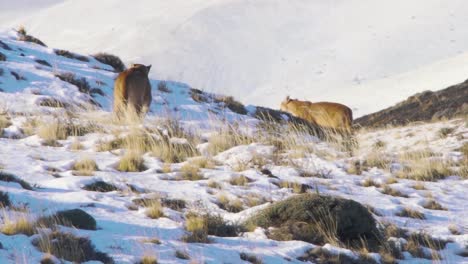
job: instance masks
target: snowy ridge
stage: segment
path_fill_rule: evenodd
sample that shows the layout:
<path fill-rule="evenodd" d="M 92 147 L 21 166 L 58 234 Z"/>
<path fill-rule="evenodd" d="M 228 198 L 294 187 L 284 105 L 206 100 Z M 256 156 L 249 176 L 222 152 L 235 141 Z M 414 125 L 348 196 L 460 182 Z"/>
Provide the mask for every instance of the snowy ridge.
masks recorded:
<path fill-rule="evenodd" d="M 436 90 L 466 80 L 467 66 L 468 23 L 464 16 L 468 3 L 462 0 L 424 0 L 380 2 L 369 0 L 326 1 L 295 0 L 289 1 L 265 0 L 194 0 L 190 1 L 142 0 L 135 2 L 108 0 L 96 2 L 92 0 L 61 1 L 57 0 L 39 10 L 19 13 L 13 18 L 7 20 L 6 25 L 14 28 L 22 25 L 51 45 L 89 54 L 98 50 L 118 54 L 126 62 L 154 63 L 153 76 L 160 79 L 177 80 L 208 91 L 234 96 L 244 103 L 278 108 L 285 94 L 311 101 L 336 101 L 350 106 L 355 112 L 356 117 L 388 107 L 415 93 L 427 90 Z"/>
<path fill-rule="evenodd" d="M 167 82 L 170 93 L 157 90 L 160 80 L 151 80 L 154 100 L 151 111 L 142 124 L 132 126 L 112 123 L 110 110 L 113 79 L 116 75 L 111 68 L 86 55 L 89 63 L 57 56 L 53 49 L 15 40 L 14 32 L 0 33 L 0 40 L 12 49 L 0 48 L 7 60 L 0 62 L 3 73 L 0 77 L 0 118 L 4 126 L 0 140 L 0 173 L 12 174 L 30 184 L 32 190 L 25 189 L 18 182 L 0 180 L 0 191 L 7 194 L 13 206 L 3 209 L 0 225 L 0 263 L 39 263 L 45 256 L 31 242 L 42 234 L 6 234 L 7 219 L 14 221 L 25 215 L 33 220 L 66 209 L 82 209 L 97 221 L 97 230 L 87 230 L 59 225 L 58 230 L 89 238 L 97 250 L 106 253 L 117 263 L 137 263 L 145 256 L 154 256 L 161 263 L 248 263 L 242 253 L 253 255 L 264 263 L 304 263 L 298 259 L 307 251 L 320 246 L 301 241 L 279 241 L 268 238 L 268 230 L 260 228 L 240 233 L 235 237 L 208 236 L 212 243 L 188 243 L 184 241 L 188 214 L 208 212 L 232 223 L 239 223 L 272 203 L 296 195 L 295 188 L 281 184 L 287 182 L 307 186 L 305 191 L 351 199 L 371 208 L 378 223 L 391 223 L 412 233 L 425 232 L 436 238 L 448 241 L 444 248 L 436 250 L 443 263 L 466 263 L 468 216 L 468 181 L 463 173 L 468 135 L 467 121 L 460 119 L 370 131 L 358 131 L 356 135 L 359 146 L 351 156 L 336 144 L 325 142 L 306 134 L 300 134 L 303 143 L 287 151 L 279 151 L 279 144 L 263 141 L 261 137 L 268 133 L 266 129 L 255 135 L 259 120 L 247 115 L 240 115 L 211 100 L 194 100 L 189 86 L 174 82 Z M 170 162 L 145 150 L 141 157 L 145 166 L 140 172 L 126 172 L 117 169 L 121 161 L 130 151 L 121 146 L 109 149 L 99 149 L 103 143 L 142 131 L 148 134 L 170 135 L 161 121 L 169 112 L 184 126 L 199 132 L 197 140 L 193 140 L 198 153 L 186 160 Z M 97 123 L 95 130 L 47 141 L 47 128 L 53 126 L 57 118 L 67 114 L 61 107 L 42 106 L 37 102 L 46 97 L 54 98 L 65 103 L 95 101 L 103 107 L 72 114 L 70 119 L 80 124 Z M 451 169 L 436 181 L 420 181 L 405 177 L 405 167 L 411 160 L 398 158 L 402 154 L 417 151 L 428 154 L 427 161 L 442 162 Z M 251 138 L 217 153 L 209 152 L 222 128 L 232 126 L 233 130 L 247 133 Z M 147 216 L 147 207 L 136 204 L 135 199 L 152 198 L 185 200 L 186 208 L 162 207 L 163 216 L 154 219 Z M 54 74 L 62 71 L 72 72 L 78 78 L 84 77 L 92 88 L 100 88 L 103 93 L 88 94 L 80 92 L 77 87 L 59 79 Z M 402 256 L 397 263 L 431 263 L 430 254 L 419 255 L 403 247 Z M 326 243 L 321 249 L 334 256 L 343 254 L 358 262 L 361 253 Z M 197 178 L 190 180 L 182 178 L 187 165 L 194 166 L 199 158 L 213 163 L 199 168 Z M 83 159 L 92 159 L 98 167 L 86 176 L 73 167 Z M 117 189 L 106 192 L 86 190 L 86 186 L 100 181 L 113 185 Z M 417 219 L 398 214 L 407 208 L 423 213 L 424 219 Z M 182 145 L 191 140 L 191 134 L 174 135 L 169 139 Z M 220 197 L 240 203 L 235 211 L 222 206 Z M 378 263 L 384 259 L 375 251 L 367 256 Z M 445 210 L 436 210 L 425 205 L 433 200 Z M 372 165 L 370 161 L 376 157 L 389 166 Z M 403 245 L 409 245 L 404 237 L 391 237 Z M 286 141 L 296 134 L 280 134 L 278 138 Z M 189 255 L 188 260 L 175 256 L 178 250 Z M 399 195 L 386 194 L 385 186 L 397 191 Z M 52 67 L 36 63 L 37 59 L 48 61 Z M 241 185 L 234 181 L 241 176 L 245 179 Z M 10 72 L 15 72 L 26 80 L 18 79 Z M 432 253 L 431 249 L 424 247 L 421 251 Z M 147 241 L 158 238 L 160 244 Z M 354 166 L 357 162 L 363 166 L 358 169 Z M 35 129 L 28 129 L 28 125 L 36 125 Z M 249 114 L 255 110 L 247 106 Z"/>

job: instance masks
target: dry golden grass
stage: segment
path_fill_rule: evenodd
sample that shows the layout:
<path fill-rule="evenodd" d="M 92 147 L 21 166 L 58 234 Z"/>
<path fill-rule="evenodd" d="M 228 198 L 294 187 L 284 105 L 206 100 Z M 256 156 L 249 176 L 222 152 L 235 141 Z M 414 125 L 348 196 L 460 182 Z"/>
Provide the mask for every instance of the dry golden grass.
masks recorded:
<path fill-rule="evenodd" d="M 425 218 L 424 214 L 420 212 L 410 208 L 406 207 L 395 215 L 402 217 L 407 217 L 417 219 L 425 219 Z"/>
<path fill-rule="evenodd" d="M 209 179 L 207 186 L 214 189 L 222 189 L 222 188 L 221 184 L 216 181 L 211 179 L 210 181 Z"/>
<path fill-rule="evenodd" d="M 203 179 L 203 175 L 201 174 L 200 169 L 196 164 L 188 163 L 187 163 L 183 165 L 180 170 L 181 175 L 180 176 L 180 180 L 187 180 L 194 181 L 201 180 Z"/>
<path fill-rule="evenodd" d="M 248 185 L 249 182 L 251 182 L 251 180 L 243 175 L 238 175 L 240 176 L 235 176 L 230 179 L 229 182 L 231 185 L 240 186 L 244 186 Z"/>
<path fill-rule="evenodd" d="M 164 163 L 161 169 L 161 172 L 164 173 L 168 173 L 172 172 L 171 164 L 169 163 Z"/>
<path fill-rule="evenodd" d="M 247 145 L 253 143 L 254 139 L 240 131 L 238 124 L 230 124 L 227 122 L 223 124 L 222 128 L 217 131 L 212 135 L 210 137 L 208 141 L 209 144 L 207 150 L 211 155 L 215 155 L 219 153 L 229 149 L 235 146 L 243 145 Z"/>
<path fill-rule="evenodd" d="M 70 146 L 70 150 L 75 151 L 82 150 L 84 147 L 76 137 L 71 144 Z"/>
<path fill-rule="evenodd" d="M 371 178 L 366 178 L 362 183 L 361 185 L 364 187 L 369 187 L 373 186 L 378 188 L 381 187 L 381 184 L 376 182 Z"/>
<path fill-rule="evenodd" d="M 438 158 L 433 157 L 434 155 L 431 151 L 423 150 L 425 151 L 408 152 L 401 154 L 399 158 L 400 162 L 404 165 L 404 169 L 397 173 L 397 177 L 423 181 L 435 181 L 444 178 L 453 174 L 453 172 L 450 167 L 452 165 L 448 161 Z"/>
<path fill-rule="evenodd" d="M 27 117 L 25 122 L 22 124 L 21 128 L 23 132 L 26 136 L 29 136 L 34 135 L 38 125 L 40 123 L 38 118 L 34 117 Z"/>
<path fill-rule="evenodd" d="M 245 203 L 247 207 L 252 207 L 260 205 L 265 203 L 268 202 L 267 199 L 260 194 L 254 193 L 250 193 L 245 196 Z"/>
<path fill-rule="evenodd" d="M 385 170 L 389 170 L 392 160 L 389 158 L 387 153 L 378 150 L 374 150 L 366 155 L 362 164 L 363 170 L 367 170 L 374 167 Z"/>
<path fill-rule="evenodd" d="M 116 138 L 116 139 L 108 141 L 98 141 L 96 147 L 96 151 L 101 152 L 109 151 L 122 148 L 123 146 L 123 139 L 119 138 Z"/>
<path fill-rule="evenodd" d="M 434 210 L 448 210 L 439 203 L 433 199 L 428 199 L 430 200 L 425 201 L 422 206 L 427 209 Z"/>
<path fill-rule="evenodd" d="M 234 199 L 230 199 L 227 195 L 223 194 L 219 194 L 217 197 L 217 202 L 219 207 L 224 210 L 229 211 L 227 212 L 237 213 L 243 210 L 243 201 L 237 198 Z"/>
<path fill-rule="evenodd" d="M 408 195 L 404 194 L 401 192 L 393 188 L 392 188 L 388 185 L 384 185 L 382 191 L 380 191 L 384 194 L 389 195 L 396 197 L 401 197 L 408 198 Z"/>
<path fill-rule="evenodd" d="M 1 136 L 3 132 L 3 128 L 4 129 L 8 127 L 13 123 L 10 122 L 10 118 L 8 116 L 1 114 L 0 115 L 0 136 Z"/>
<path fill-rule="evenodd" d="M 3 213 L 3 223 L 0 227 L 0 232 L 6 235 L 10 235 L 23 234 L 30 236 L 36 233 L 35 222 L 26 215 L 22 214 L 13 215 L 9 215 L 5 210 Z"/>
<path fill-rule="evenodd" d="M 212 169 L 215 168 L 216 164 L 216 161 L 209 157 L 194 157 L 196 158 L 192 158 L 188 161 L 192 164 L 200 168 Z"/>
<path fill-rule="evenodd" d="M 90 176 L 94 175 L 94 172 L 98 170 L 98 167 L 95 161 L 89 158 L 84 158 L 74 163 L 73 168 L 72 166 L 73 174 L 73 175 L 80 176 Z"/>
<path fill-rule="evenodd" d="M 417 182 L 413 184 L 412 188 L 416 190 L 426 190 L 425 186 L 423 182 Z"/>
<path fill-rule="evenodd" d="M 195 215 L 188 215 L 186 221 L 185 228 L 190 234 L 185 236 L 183 239 L 185 242 L 194 243 L 207 243 L 209 242 L 208 235 L 208 228 L 207 223 L 203 217 Z"/>
<path fill-rule="evenodd" d="M 142 257 L 140 261 L 137 262 L 137 264 L 158 264 L 157 258 L 154 256 L 148 255 L 146 255 Z"/>
<path fill-rule="evenodd" d="M 163 209 L 162 205 L 161 205 L 160 201 L 158 201 L 153 199 L 147 204 L 145 204 L 146 209 L 145 213 L 149 218 L 156 219 L 164 216 Z"/>
<path fill-rule="evenodd" d="M 144 161 L 141 155 L 135 152 L 131 151 L 129 151 L 120 159 L 116 169 L 123 172 L 139 172 L 144 171 L 148 168 L 144 165 Z"/>
<path fill-rule="evenodd" d="M 298 194 L 307 192 L 308 188 L 304 185 L 298 182 L 282 181 L 279 183 L 279 187 L 282 188 L 287 188 L 292 190 L 294 194 L 295 193 Z"/>

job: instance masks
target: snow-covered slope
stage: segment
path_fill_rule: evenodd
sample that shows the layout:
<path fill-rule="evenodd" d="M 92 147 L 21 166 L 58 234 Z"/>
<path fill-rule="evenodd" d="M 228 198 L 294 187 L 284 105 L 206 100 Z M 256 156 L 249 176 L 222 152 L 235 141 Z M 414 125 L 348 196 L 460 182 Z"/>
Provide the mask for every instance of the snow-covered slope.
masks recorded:
<path fill-rule="evenodd" d="M 143 0 L 137 1 L 115 0 L 76 0 L 63 2 L 35 12 L 18 13 L 17 19 L 9 21 L 10 26 L 25 25 L 28 30 L 50 45 L 87 53 L 99 50 L 115 53 L 128 62 L 153 63 L 155 78 L 171 79 L 187 83 L 194 87 L 234 96 L 243 102 L 277 108 L 286 94 L 311 101 L 337 101 L 355 108 L 355 117 L 385 108 L 417 92 L 425 90 L 436 90 L 467 79 L 468 20 L 465 19 L 468 2 L 461 0 L 446 1 L 442 0 L 387 1 L 359 0 L 318 1 L 300 0 L 285 1 L 275 0 L 201 0 L 189 1 Z"/>

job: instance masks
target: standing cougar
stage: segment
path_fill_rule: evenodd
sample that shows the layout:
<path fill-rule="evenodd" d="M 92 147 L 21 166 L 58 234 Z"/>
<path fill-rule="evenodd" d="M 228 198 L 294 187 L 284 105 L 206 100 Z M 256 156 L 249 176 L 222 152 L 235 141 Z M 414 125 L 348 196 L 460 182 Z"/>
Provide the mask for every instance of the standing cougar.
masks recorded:
<path fill-rule="evenodd" d="M 114 88 L 114 104 L 113 111 L 117 116 L 121 116 L 126 111 L 133 111 L 139 115 L 148 111 L 152 100 L 151 91 L 151 87 L 148 76 L 151 66 L 152 65 L 147 66 L 140 64 L 132 64 L 130 68 L 120 73 L 115 81 Z"/>
<path fill-rule="evenodd" d="M 320 126 L 340 132 L 348 133 L 348 134 L 352 132 L 352 123 L 353 119 L 352 114 L 352 110 L 348 107 L 341 104 L 330 102 L 320 102 L 314 103 L 307 101 L 302 101 L 295 99 L 290 99 L 288 95 L 285 100 L 281 104 L 281 110 L 289 113 L 296 117 L 301 118 L 313 124 L 316 124 Z"/>

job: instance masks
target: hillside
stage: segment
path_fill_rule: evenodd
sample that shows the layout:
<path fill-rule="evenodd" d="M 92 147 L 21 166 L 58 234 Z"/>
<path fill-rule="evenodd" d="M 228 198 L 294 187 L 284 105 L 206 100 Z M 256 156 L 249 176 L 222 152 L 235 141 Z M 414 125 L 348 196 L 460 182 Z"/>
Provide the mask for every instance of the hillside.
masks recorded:
<path fill-rule="evenodd" d="M 341 139 L 331 133 L 319 139 L 312 131 L 283 113 L 271 109 L 240 104 L 228 95 L 207 93 L 175 81 L 151 79 L 153 100 L 150 113 L 144 118 L 113 119 L 111 111 L 113 81 L 117 74 L 115 67 L 102 63 L 92 56 L 42 45 L 37 39 L 8 31 L 0 35 L 0 263 L 60 263 L 64 262 L 111 263 L 312 263 L 429 263 L 434 262 L 467 263 L 468 241 L 466 209 L 468 168 L 468 129 L 464 120 L 458 119 L 386 129 L 359 132 L 355 135 L 357 143 L 350 152 Z"/>
<path fill-rule="evenodd" d="M 445 89 L 433 92 L 427 91 L 416 94 L 401 102 L 393 106 L 377 112 L 359 118 L 354 121 L 355 125 L 366 127 L 380 127 L 388 125 L 404 125 L 410 122 L 421 121 L 428 121 L 444 119 L 450 119 L 455 117 L 468 116 L 468 81 L 452 86 Z"/>
<path fill-rule="evenodd" d="M 468 2 L 461 0 L 425 0 L 378 2 L 371 0 L 325 1 L 296 0 L 288 1 L 266 0 L 201 0 L 191 1 L 141 0 L 137 2 L 123 0 L 105 1 L 84 0 L 66 1 L 50 1 L 48 7 L 28 12 L 18 7 L 19 13 L 3 25 L 13 28 L 23 25 L 34 35 L 39 36 L 50 45 L 87 54 L 101 51 L 118 54 L 126 62 L 153 63 L 153 78 L 184 82 L 194 87 L 216 93 L 232 95 L 244 103 L 277 108 L 286 95 L 310 101 L 336 101 L 350 106 L 357 117 L 389 107 L 413 94 L 427 90 L 435 90 L 466 80 L 468 51 L 468 23 L 465 12 Z M 139 14 L 128 19 L 123 19 L 129 14 Z M 6 6 L 1 10 L 11 10 L 10 3 Z M 18 1 L 31 6 L 30 1 Z"/>

